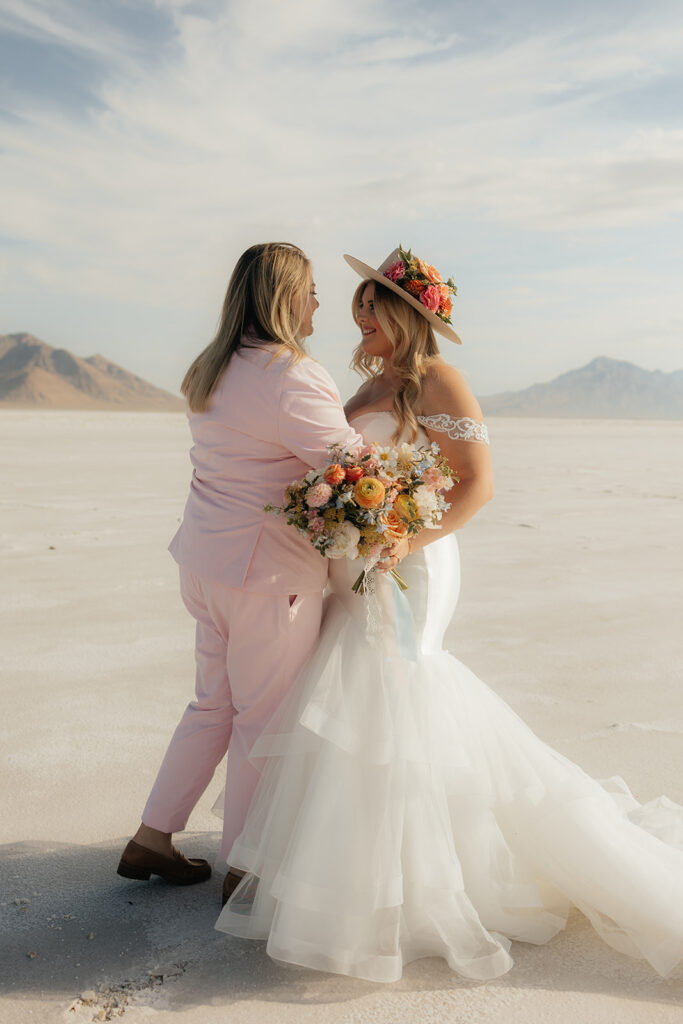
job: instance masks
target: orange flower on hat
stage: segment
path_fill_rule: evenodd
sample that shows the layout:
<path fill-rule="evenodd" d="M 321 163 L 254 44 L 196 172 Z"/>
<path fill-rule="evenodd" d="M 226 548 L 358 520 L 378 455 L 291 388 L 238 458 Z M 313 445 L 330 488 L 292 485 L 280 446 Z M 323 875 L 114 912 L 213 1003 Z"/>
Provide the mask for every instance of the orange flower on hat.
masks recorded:
<path fill-rule="evenodd" d="M 414 279 L 412 280 L 408 280 L 403 287 L 411 294 L 418 297 L 425 289 L 426 285 L 420 281 Z"/>
<path fill-rule="evenodd" d="M 407 527 L 404 521 L 393 510 L 389 510 L 378 517 L 380 522 L 387 528 L 382 535 L 385 541 L 392 543 L 399 541 L 405 538 L 407 534 Z"/>
<path fill-rule="evenodd" d="M 354 498 L 357 504 L 361 507 L 367 509 L 375 508 L 381 505 L 384 500 L 386 491 L 385 487 L 379 479 L 372 477 L 365 477 L 357 481 L 354 487 Z"/>
<path fill-rule="evenodd" d="M 436 268 L 422 260 L 418 260 L 418 265 L 420 273 L 428 279 L 433 284 L 441 285 L 442 279 Z"/>
<path fill-rule="evenodd" d="M 453 308 L 451 300 L 449 298 L 445 299 L 442 298 L 440 303 L 438 312 L 449 318 Z"/>

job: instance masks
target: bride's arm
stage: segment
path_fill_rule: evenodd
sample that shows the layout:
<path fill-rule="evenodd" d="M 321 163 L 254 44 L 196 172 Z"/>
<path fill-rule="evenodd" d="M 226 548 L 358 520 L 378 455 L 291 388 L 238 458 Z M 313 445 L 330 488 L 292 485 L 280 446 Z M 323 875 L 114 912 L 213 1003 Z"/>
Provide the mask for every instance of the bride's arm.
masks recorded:
<path fill-rule="evenodd" d="M 431 440 L 436 441 L 450 466 L 460 479 L 445 496 L 451 507 L 442 517 L 440 529 L 424 529 L 410 539 L 410 543 L 403 541 L 394 550 L 394 556 L 399 560 L 406 555 L 440 539 L 447 533 L 462 527 L 493 497 L 494 491 L 492 468 L 488 444 L 482 441 L 453 439 L 446 430 L 436 430 L 427 423 L 424 428 Z M 477 424 L 484 423 L 480 407 L 460 373 L 448 364 L 440 363 L 431 367 L 425 380 L 421 404 L 423 417 L 448 417 L 453 421 L 463 418 L 471 419 Z"/>

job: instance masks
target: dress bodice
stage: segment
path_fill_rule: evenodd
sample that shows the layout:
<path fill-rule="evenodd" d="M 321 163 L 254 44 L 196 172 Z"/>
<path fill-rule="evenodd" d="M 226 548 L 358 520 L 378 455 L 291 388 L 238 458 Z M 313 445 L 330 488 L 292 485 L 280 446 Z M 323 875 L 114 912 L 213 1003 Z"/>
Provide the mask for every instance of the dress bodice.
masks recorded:
<path fill-rule="evenodd" d="M 400 563 L 399 571 L 409 588 L 402 594 L 390 576 L 376 572 L 376 588 L 385 650 L 405 646 L 406 639 L 424 654 L 439 652 L 442 648 L 443 636 L 456 608 L 460 580 L 458 547 L 455 535 L 451 533 L 440 536 L 438 540 L 404 558 Z M 350 588 L 364 566 L 361 560 L 338 559 L 330 562 L 330 588 L 342 602 L 351 616 L 364 624 L 366 613 L 365 603 Z M 391 410 L 374 410 L 351 418 L 349 422 L 368 444 L 390 445 L 397 424 Z M 423 428 L 419 427 L 415 445 L 429 444 L 429 439 Z M 409 639 L 398 635 L 406 632 L 408 618 L 412 635 Z M 397 605 L 401 606 L 402 614 L 397 615 Z"/>
<path fill-rule="evenodd" d="M 396 420 L 391 410 L 371 410 L 373 411 L 350 417 L 349 422 L 363 437 L 367 444 L 376 443 L 383 445 L 391 445 L 393 435 L 396 428 Z M 414 443 L 418 445 L 429 444 L 429 440 L 426 433 L 422 427 L 418 427 L 418 436 Z M 399 442 L 408 438 L 402 435 L 399 439 Z M 409 433 L 406 429 L 403 434 Z"/>

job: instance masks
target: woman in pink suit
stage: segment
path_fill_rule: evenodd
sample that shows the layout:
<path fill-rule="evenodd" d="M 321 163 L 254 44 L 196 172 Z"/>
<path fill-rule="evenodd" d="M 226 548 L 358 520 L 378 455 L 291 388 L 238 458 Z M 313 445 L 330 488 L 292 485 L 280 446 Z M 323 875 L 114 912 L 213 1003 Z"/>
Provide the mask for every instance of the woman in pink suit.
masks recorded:
<path fill-rule="evenodd" d="M 226 856 L 241 829 L 259 774 L 247 758 L 252 745 L 297 676 L 318 635 L 328 562 L 280 519 L 264 512 L 265 504 L 280 501 L 287 484 L 324 463 L 328 445 L 337 443 L 356 448 L 363 440 L 347 423 L 337 389 L 328 373 L 305 353 L 304 339 L 313 333 L 312 317 L 318 305 L 309 261 L 300 249 L 284 242 L 254 245 L 241 256 L 230 279 L 216 338 L 192 363 L 183 381 L 193 442 L 191 457 L 194 470 L 182 524 L 169 548 L 180 567 L 181 596 L 196 622 L 196 697 L 187 708 L 173 736 L 142 815 L 142 824 L 124 851 L 117 872 L 127 878 L 148 879 L 153 873 L 179 885 L 207 880 L 212 870 L 205 860 L 188 860 L 172 846 L 172 834 L 185 828 L 188 817 L 228 749 L 222 853 Z"/>

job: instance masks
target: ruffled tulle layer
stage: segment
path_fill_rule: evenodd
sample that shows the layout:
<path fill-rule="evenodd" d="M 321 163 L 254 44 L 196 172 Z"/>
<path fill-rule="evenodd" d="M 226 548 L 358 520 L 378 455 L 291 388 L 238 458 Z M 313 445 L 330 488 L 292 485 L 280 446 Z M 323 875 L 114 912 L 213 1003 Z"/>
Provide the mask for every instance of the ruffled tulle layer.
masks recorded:
<path fill-rule="evenodd" d="M 230 934 L 268 940 L 267 951 L 274 959 L 377 981 L 396 981 L 407 961 L 438 955 L 464 977 L 485 981 L 511 968 L 510 940 L 544 944 L 564 927 L 571 903 L 580 908 L 606 942 L 621 952 L 646 959 L 663 976 L 683 958 L 683 808 L 663 798 L 641 807 L 620 778 L 601 784 L 539 740 L 504 702 L 448 652 L 410 656 L 373 646 L 341 600 L 333 595 L 328 601 L 320 642 L 301 680 L 251 754 L 264 770 L 245 828 L 231 852 L 229 863 L 248 872 L 215 925 Z"/>

